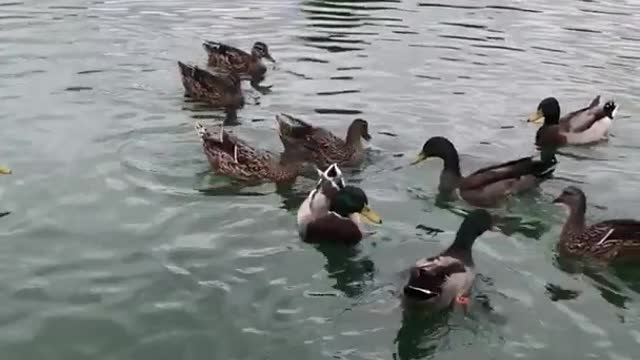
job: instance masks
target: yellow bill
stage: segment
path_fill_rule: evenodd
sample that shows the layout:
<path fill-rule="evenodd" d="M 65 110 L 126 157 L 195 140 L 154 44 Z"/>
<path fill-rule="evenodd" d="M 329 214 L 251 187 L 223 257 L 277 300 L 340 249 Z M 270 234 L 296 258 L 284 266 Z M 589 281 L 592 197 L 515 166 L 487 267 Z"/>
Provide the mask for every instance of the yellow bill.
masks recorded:
<path fill-rule="evenodd" d="M 0 174 L 5 175 L 10 174 L 13 172 L 8 168 L 0 166 Z"/>
<path fill-rule="evenodd" d="M 540 124 L 544 122 L 544 115 L 541 110 L 539 110 L 534 113 L 533 113 L 528 117 L 527 122 L 532 122 L 536 124 Z"/>
<path fill-rule="evenodd" d="M 413 162 L 411 162 L 411 165 L 415 165 L 428 159 L 428 157 L 424 155 L 425 154 L 421 152 Z"/>
<path fill-rule="evenodd" d="M 360 215 L 364 218 L 370 222 L 374 224 L 381 224 L 382 220 L 380 216 L 374 211 L 367 206 L 365 204 L 365 207 L 360 211 Z"/>

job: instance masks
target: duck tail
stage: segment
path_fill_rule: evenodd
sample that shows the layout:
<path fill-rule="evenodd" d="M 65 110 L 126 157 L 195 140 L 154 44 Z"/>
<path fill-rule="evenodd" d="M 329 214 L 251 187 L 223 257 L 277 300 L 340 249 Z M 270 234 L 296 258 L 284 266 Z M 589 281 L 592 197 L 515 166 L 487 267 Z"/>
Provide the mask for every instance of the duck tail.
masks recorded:
<path fill-rule="evenodd" d="M 324 172 L 317 168 L 316 168 L 319 178 L 316 187 L 318 189 L 322 189 L 326 191 L 325 186 L 329 186 L 336 191 L 341 189 L 346 186 L 342 172 L 336 163 L 334 163 L 327 168 Z"/>
<path fill-rule="evenodd" d="M 608 100 L 605 104 L 603 108 L 605 115 L 611 119 L 615 119 L 614 118 L 619 108 L 619 106 L 612 100 Z"/>
<path fill-rule="evenodd" d="M 207 76 L 211 77 L 212 75 L 206 71 L 198 67 L 199 66 L 189 65 L 178 61 L 179 66 L 181 75 L 183 78 L 192 79 L 196 81 L 201 83 L 207 79 Z"/>
<path fill-rule="evenodd" d="M 597 95 L 592 101 L 588 107 L 590 109 L 597 107 L 599 105 L 601 96 L 599 95 Z"/>
<path fill-rule="evenodd" d="M 219 132 L 213 133 L 206 128 L 201 122 L 197 121 L 194 126 L 199 138 L 206 150 L 217 152 L 224 152 L 237 158 L 238 147 L 243 144 L 238 143 L 237 139 L 229 135 L 222 126 Z"/>
<path fill-rule="evenodd" d="M 311 125 L 310 125 L 305 122 L 290 115 L 284 113 L 276 114 L 276 120 L 278 124 L 279 128 L 279 132 L 281 136 L 291 137 L 296 138 L 304 137 L 312 129 Z"/>
<path fill-rule="evenodd" d="M 199 121 L 196 121 L 195 125 L 194 126 L 199 138 L 203 143 L 208 140 L 212 138 L 212 136 L 208 129 Z"/>
<path fill-rule="evenodd" d="M 194 66 L 188 65 L 180 61 L 178 61 L 180 72 L 183 77 L 193 77 L 193 75 L 196 71 L 196 67 Z"/>
<path fill-rule="evenodd" d="M 208 53 L 218 53 L 223 52 L 224 46 L 223 44 L 213 41 L 209 41 L 207 40 L 203 42 L 203 49 Z"/>

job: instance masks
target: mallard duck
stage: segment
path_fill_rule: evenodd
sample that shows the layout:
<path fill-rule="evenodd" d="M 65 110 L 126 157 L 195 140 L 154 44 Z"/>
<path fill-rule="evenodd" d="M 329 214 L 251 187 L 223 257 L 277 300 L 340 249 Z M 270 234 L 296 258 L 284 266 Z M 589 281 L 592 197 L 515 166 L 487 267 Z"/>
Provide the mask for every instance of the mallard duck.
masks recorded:
<path fill-rule="evenodd" d="M 230 73 L 222 73 L 214 74 L 197 66 L 193 66 L 178 62 L 180 70 L 182 82 L 185 90 L 185 95 L 195 99 L 207 102 L 214 106 L 224 108 L 227 110 L 234 110 L 244 106 L 244 99 L 240 84 L 240 80 L 237 75 Z"/>
<path fill-rule="evenodd" d="M 618 107 L 613 101 L 609 101 L 600 107 L 600 96 L 597 96 L 588 107 L 572 112 L 560 118 L 560 107 L 557 99 L 552 97 L 546 98 L 540 102 L 536 113 L 529 116 L 528 121 L 536 123 L 543 120 L 543 126 L 536 132 L 536 145 L 541 147 L 550 146 L 558 147 L 568 145 L 580 145 L 591 144 L 602 140 L 606 138 L 613 119 L 617 111 Z"/>
<path fill-rule="evenodd" d="M 469 301 L 468 297 L 474 280 L 474 265 L 471 249 L 476 239 L 486 231 L 491 229 L 493 225 L 493 218 L 486 210 L 478 209 L 471 212 L 466 216 L 459 229 L 453 242 L 445 251 L 434 257 L 419 259 L 410 270 L 410 278 L 403 290 L 406 299 L 413 303 L 429 306 L 436 310 L 440 310 L 450 306 L 455 303 L 466 307 Z"/>
<path fill-rule="evenodd" d="M 336 164 L 332 164 L 324 173 L 319 171 L 320 179 L 315 189 L 311 191 L 299 209 L 297 214 L 299 235 L 307 242 L 316 243 L 324 243 L 328 242 L 351 245 L 358 243 L 364 236 L 364 231 L 360 220 L 360 216 L 375 224 L 380 224 L 382 220 L 368 205 L 368 198 L 363 190 L 355 186 L 345 185 L 340 171 Z"/>
<path fill-rule="evenodd" d="M 250 54 L 244 51 L 234 47 L 217 42 L 211 41 L 205 41 L 203 47 L 208 55 L 208 66 L 215 68 L 224 69 L 237 74 L 244 78 L 250 78 L 253 80 L 261 80 L 266 72 L 267 68 L 262 61 L 263 58 L 274 62 L 276 62 L 270 54 L 267 45 L 262 42 L 256 42 L 253 46 Z"/>
<path fill-rule="evenodd" d="M 297 220 L 301 236 L 304 236 L 304 230 L 306 230 L 306 225 L 314 219 L 327 213 L 330 207 L 330 199 L 334 198 L 338 191 L 346 186 L 342 172 L 336 164 L 332 164 L 323 172 L 316 168 L 318 175 L 318 181 L 314 190 L 312 190 L 303 202 L 300 207 L 297 214 Z"/>
<path fill-rule="evenodd" d="M 602 221 L 587 227 L 585 220 L 586 204 L 586 196 L 582 190 L 574 186 L 569 186 L 552 202 L 568 207 L 569 215 L 563 227 L 557 247 L 562 254 L 578 257 L 589 257 L 605 261 L 633 258 L 640 259 L 640 221 L 629 219 L 617 219 Z"/>
<path fill-rule="evenodd" d="M 463 199 L 472 205 L 480 207 L 493 207 L 497 206 L 510 195 L 519 193 L 533 188 L 553 174 L 557 162 L 554 149 L 543 149 L 540 160 L 535 160 L 530 156 L 480 169 L 465 177 L 461 175 L 458 153 L 453 144 L 445 137 L 435 136 L 426 141 L 417 159 L 411 164 L 416 164 L 430 158 L 441 158 L 444 162 L 444 166 L 440 176 L 439 193 L 450 197 L 458 193 Z"/>
<path fill-rule="evenodd" d="M 216 172 L 238 180 L 257 183 L 269 180 L 278 183 L 285 183 L 292 182 L 302 171 L 302 162 L 292 162 L 286 163 L 278 159 L 276 155 L 268 151 L 256 149 L 232 135 L 221 129 L 218 134 L 212 134 L 200 122 L 196 122 L 195 128 L 200 139 L 206 156 L 212 169 Z"/>
<path fill-rule="evenodd" d="M 343 166 L 356 166 L 362 163 L 366 154 L 362 139 L 369 141 L 371 137 L 368 131 L 368 123 L 362 119 L 355 119 L 348 128 L 345 140 L 339 138 L 326 129 L 312 125 L 286 114 L 278 114 L 276 118 L 279 129 L 279 136 L 286 150 L 301 153 L 308 160 L 322 167 L 326 167 L 333 163 Z"/>

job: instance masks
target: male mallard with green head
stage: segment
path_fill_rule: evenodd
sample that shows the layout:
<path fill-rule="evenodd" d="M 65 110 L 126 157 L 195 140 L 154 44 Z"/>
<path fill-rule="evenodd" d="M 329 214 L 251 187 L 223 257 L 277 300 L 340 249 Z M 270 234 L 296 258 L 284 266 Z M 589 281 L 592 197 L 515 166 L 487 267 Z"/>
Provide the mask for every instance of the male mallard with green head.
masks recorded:
<path fill-rule="evenodd" d="M 208 55 L 208 66 L 219 69 L 223 69 L 234 73 L 244 78 L 249 78 L 253 80 L 261 80 L 264 76 L 267 70 L 261 59 L 265 59 L 276 62 L 270 54 L 267 45 L 262 42 L 256 42 L 253 46 L 250 54 L 244 51 L 234 47 L 217 42 L 211 41 L 207 41 L 202 45 Z"/>
<path fill-rule="evenodd" d="M 609 101 L 600 107 L 600 98 L 598 95 L 591 103 L 588 107 L 572 112 L 560 118 L 560 107 L 556 98 L 552 97 L 546 98 L 541 101 L 538 107 L 537 112 L 529 116 L 528 121 L 536 123 L 543 120 L 543 124 L 536 134 L 536 145 L 543 147 L 551 146 L 555 147 L 559 147 L 567 145 L 582 145 L 595 143 L 604 139 L 608 136 L 608 132 L 617 111 L 618 107 L 613 101 Z"/>
<path fill-rule="evenodd" d="M 326 167 L 333 163 L 348 167 L 361 165 L 365 156 L 365 148 L 362 140 L 370 141 L 371 137 L 368 131 L 368 123 L 362 119 L 355 119 L 348 128 L 345 140 L 341 139 L 326 129 L 312 125 L 286 114 L 278 114 L 276 118 L 279 129 L 279 135 L 286 151 L 301 152 L 309 160 L 322 167 Z"/>
<path fill-rule="evenodd" d="M 214 106 L 223 108 L 229 111 L 233 111 L 244 106 L 244 99 L 240 84 L 240 80 L 237 75 L 230 73 L 222 73 L 214 74 L 197 66 L 193 66 L 178 62 L 180 70 L 181 78 L 185 91 L 185 95 L 201 101 L 205 101 Z"/>
<path fill-rule="evenodd" d="M 335 243 L 351 245 L 358 243 L 365 236 L 360 219 L 362 217 L 375 224 L 379 224 L 383 221 L 368 205 L 368 199 L 363 190 L 357 187 L 345 185 L 340 170 L 336 164 L 332 164 L 324 173 L 319 171 L 320 179 L 315 189 L 311 191 L 299 209 L 297 215 L 299 233 L 304 241 L 314 243 Z"/>
<path fill-rule="evenodd" d="M 444 162 L 444 166 L 440 176 L 439 191 L 443 195 L 452 197 L 458 192 L 460 197 L 472 205 L 480 207 L 496 207 L 510 195 L 520 193 L 536 187 L 539 183 L 547 179 L 553 174 L 557 162 L 554 149 L 543 149 L 540 160 L 536 160 L 532 157 L 526 157 L 480 169 L 467 176 L 461 175 L 458 153 L 453 144 L 445 137 L 435 136 L 426 141 L 417 159 L 412 164 L 416 164 L 430 158 L 441 158 Z"/>
<path fill-rule="evenodd" d="M 212 134 L 200 122 L 196 122 L 195 127 L 202 144 L 205 154 L 211 167 L 215 172 L 243 181 L 259 183 L 266 181 L 272 181 L 276 183 L 292 183 L 302 170 L 304 163 L 295 161 L 285 162 L 269 151 L 256 149 L 232 135 L 221 129 L 219 134 Z"/>
<path fill-rule="evenodd" d="M 640 259 L 640 221 L 629 219 L 617 219 L 602 221 L 587 227 L 585 220 L 586 206 L 586 196 L 582 190 L 574 186 L 569 186 L 552 202 L 568 207 L 569 215 L 563 227 L 557 247 L 562 254 L 577 257 L 589 257 L 606 261 L 622 259 Z"/>
<path fill-rule="evenodd" d="M 486 231 L 492 228 L 493 221 L 492 217 L 486 210 L 478 209 L 471 212 L 466 216 L 457 233 L 454 241 L 445 251 L 434 257 L 424 258 L 417 261 L 410 271 L 410 278 L 403 290 L 405 299 L 413 303 L 429 306 L 434 310 L 440 310 L 457 303 L 465 308 L 469 302 L 468 298 L 474 279 L 474 265 L 471 249 L 476 239 Z"/>

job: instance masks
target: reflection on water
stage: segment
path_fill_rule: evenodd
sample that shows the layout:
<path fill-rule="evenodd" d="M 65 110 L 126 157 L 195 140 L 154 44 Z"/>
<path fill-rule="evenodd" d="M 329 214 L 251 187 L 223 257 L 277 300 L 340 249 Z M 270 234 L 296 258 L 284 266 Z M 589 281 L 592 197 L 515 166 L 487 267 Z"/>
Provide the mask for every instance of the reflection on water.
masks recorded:
<path fill-rule="evenodd" d="M 581 261 L 556 257 L 556 265 L 562 270 L 571 274 L 580 274 L 586 276 L 598 290 L 603 299 L 618 308 L 625 309 L 628 302 L 632 300 L 629 296 L 625 294 L 625 290 L 622 287 L 625 282 L 629 287 L 632 283 L 633 273 L 625 273 L 622 267 L 617 267 L 617 271 L 612 272 L 616 267 L 607 268 L 605 264 L 591 262 L 587 260 Z M 568 291 L 556 291 L 550 292 L 551 297 L 558 296 L 575 295 L 577 298 L 578 292 L 570 290 Z M 555 290 L 561 290 L 556 284 L 550 287 Z M 626 278 L 620 274 L 626 274 L 631 275 L 631 278 Z M 636 281 L 639 273 L 635 271 Z M 619 277 L 613 278 L 614 274 Z"/>
<path fill-rule="evenodd" d="M 361 256 L 357 247 L 347 247 L 330 244 L 322 244 L 315 246 L 318 251 L 323 254 L 326 260 L 325 268 L 329 278 L 336 282 L 331 286 L 335 289 L 345 294 L 347 297 L 354 298 L 360 297 L 371 282 L 375 273 L 375 266 L 373 262 L 365 256 Z"/>
<path fill-rule="evenodd" d="M 401 328 L 397 332 L 394 342 L 396 346 L 396 350 L 394 354 L 394 359 L 404 360 L 428 358 L 430 355 L 434 354 L 440 345 L 440 339 L 447 335 L 451 329 L 448 324 L 449 313 L 445 312 L 441 312 L 434 314 L 426 314 L 418 309 L 406 308 L 402 314 Z"/>

